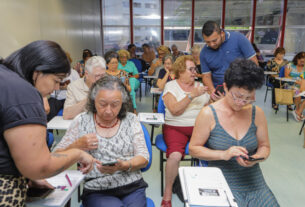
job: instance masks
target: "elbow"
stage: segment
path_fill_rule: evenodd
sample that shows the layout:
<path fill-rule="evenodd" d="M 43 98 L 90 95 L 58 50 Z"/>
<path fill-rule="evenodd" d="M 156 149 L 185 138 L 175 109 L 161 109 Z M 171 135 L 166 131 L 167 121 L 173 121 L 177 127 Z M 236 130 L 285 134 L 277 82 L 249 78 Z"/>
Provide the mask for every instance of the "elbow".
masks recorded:
<path fill-rule="evenodd" d="M 49 170 L 48 162 L 47 161 L 45 162 L 39 162 L 39 164 L 34 165 L 30 166 L 28 165 L 23 168 L 19 168 L 20 173 L 25 177 L 31 180 L 43 179 L 52 176 L 48 174 Z"/>

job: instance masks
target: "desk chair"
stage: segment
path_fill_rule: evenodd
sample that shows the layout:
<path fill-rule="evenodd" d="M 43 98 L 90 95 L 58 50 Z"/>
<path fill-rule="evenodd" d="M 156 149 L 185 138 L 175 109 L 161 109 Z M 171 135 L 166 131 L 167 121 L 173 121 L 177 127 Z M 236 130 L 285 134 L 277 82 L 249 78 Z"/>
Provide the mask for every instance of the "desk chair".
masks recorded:
<path fill-rule="evenodd" d="M 269 80 L 269 76 L 267 74 L 266 79 L 266 90 L 265 94 L 264 103 L 266 102 L 267 94 L 268 96 L 268 91 L 272 91 L 273 90 L 273 86 L 270 82 Z"/>
<path fill-rule="evenodd" d="M 149 161 L 146 167 L 141 169 L 142 173 L 143 172 L 147 171 L 150 167 L 152 162 L 152 147 L 151 143 L 150 136 L 146 128 L 143 124 L 141 124 L 145 139 L 147 148 L 149 153 Z M 147 203 L 147 207 L 155 207 L 154 203 L 151 199 L 147 197 L 146 199 Z"/>
<path fill-rule="evenodd" d="M 161 196 L 163 197 L 164 179 L 164 169 L 163 165 L 164 163 L 168 159 L 164 158 L 164 153 L 166 152 L 167 148 L 167 146 L 164 139 L 163 134 L 160 134 L 156 136 L 155 146 L 159 149 L 160 153 L 160 162 L 161 180 Z M 163 113 L 165 116 L 165 106 L 162 98 L 163 94 L 163 92 L 160 96 L 158 104 L 158 113 Z M 189 155 L 189 142 L 188 142 L 185 149 L 185 155 Z M 190 159 L 184 159 L 180 161 L 191 161 L 191 165 L 193 165 L 195 160 L 192 158 Z"/>
<path fill-rule="evenodd" d="M 51 149 L 54 142 L 54 137 L 53 133 L 48 131 L 47 134 L 47 145 L 49 149 Z"/>
<path fill-rule="evenodd" d="M 285 78 L 285 66 L 281 67 L 279 74 L 279 77 L 283 78 L 284 76 Z M 286 105 L 286 118 L 288 123 L 289 119 L 289 112 L 288 114 L 289 110 L 289 105 Z M 275 113 L 276 115 L 279 109 L 279 106 L 277 110 L 275 110 Z"/>

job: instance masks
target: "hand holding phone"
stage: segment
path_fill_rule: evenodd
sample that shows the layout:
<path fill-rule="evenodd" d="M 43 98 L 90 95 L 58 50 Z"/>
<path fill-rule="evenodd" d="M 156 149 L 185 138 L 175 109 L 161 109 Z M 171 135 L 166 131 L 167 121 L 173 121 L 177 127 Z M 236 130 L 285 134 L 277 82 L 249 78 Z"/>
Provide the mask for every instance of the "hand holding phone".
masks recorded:
<path fill-rule="evenodd" d="M 102 162 L 102 166 L 113 166 L 119 161 L 112 161 L 110 162 Z"/>
<path fill-rule="evenodd" d="M 223 85 L 217 85 L 215 92 L 216 95 L 218 95 L 219 91 L 222 95 L 223 94 L 225 93 Z"/>

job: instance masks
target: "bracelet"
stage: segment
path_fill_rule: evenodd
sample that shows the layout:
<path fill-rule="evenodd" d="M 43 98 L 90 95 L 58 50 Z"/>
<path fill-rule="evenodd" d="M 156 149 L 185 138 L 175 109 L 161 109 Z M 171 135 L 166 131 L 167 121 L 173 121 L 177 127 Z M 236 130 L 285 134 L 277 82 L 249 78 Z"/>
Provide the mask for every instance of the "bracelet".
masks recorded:
<path fill-rule="evenodd" d="M 128 167 L 127 172 L 130 172 L 132 168 L 132 165 L 130 160 L 128 160 L 129 165 L 129 169 Z"/>

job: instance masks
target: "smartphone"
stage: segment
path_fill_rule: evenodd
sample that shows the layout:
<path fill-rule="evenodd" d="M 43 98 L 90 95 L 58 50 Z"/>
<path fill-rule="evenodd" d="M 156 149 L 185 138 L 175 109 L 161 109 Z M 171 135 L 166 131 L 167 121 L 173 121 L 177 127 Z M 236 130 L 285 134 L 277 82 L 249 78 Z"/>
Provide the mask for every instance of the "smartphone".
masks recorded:
<path fill-rule="evenodd" d="M 250 156 L 249 155 L 249 159 L 248 159 L 244 157 L 243 158 L 244 160 L 251 161 L 257 161 L 265 159 L 263 158 L 254 158 Z"/>
<path fill-rule="evenodd" d="M 54 189 L 48 189 L 34 188 L 30 187 L 27 192 L 27 196 L 31 198 L 41 198 L 39 199 L 47 197 L 48 195 L 54 191 Z"/>
<path fill-rule="evenodd" d="M 102 166 L 113 166 L 118 162 L 116 161 L 113 161 L 109 162 L 102 162 Z"/>
<path fill-rule="evenodd" d="M 223 85 L 217 85 L 215 92 L 215 93 L 217 96 L 219 91 L 222 95 L 223 94 L 225 93 Z"/>

